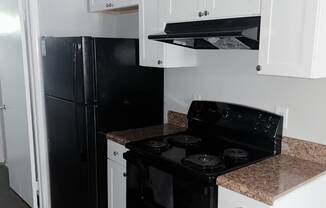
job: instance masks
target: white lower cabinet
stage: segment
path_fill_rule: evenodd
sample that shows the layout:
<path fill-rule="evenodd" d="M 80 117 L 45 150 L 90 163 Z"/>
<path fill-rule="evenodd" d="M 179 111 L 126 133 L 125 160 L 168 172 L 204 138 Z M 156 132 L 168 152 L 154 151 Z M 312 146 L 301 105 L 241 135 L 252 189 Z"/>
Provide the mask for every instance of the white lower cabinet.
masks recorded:
<path fill-rule="evenodd" d="M 126 208 L 126 167 L 119 164 L 113 161 L 109 160 L 108 161 L 108 207 L 111 208 Z"/>
<path fill-rule="evenodd" d="M 108 184 L 108 208 L 126 208 L 126 162 L 123 157 L 123 155 L 127 150 L 123 145 L 116 143 L 112 141 L 108 141 L 108 161 L 107 165 L 108 169 L 107 168 Z"/>
<path fill-rule="evenodd" d="M 240 194 L 224 188 L 223 187 L 219 187 L 218 200 L 218 208 L 272 208 L 272 207 L 252 199 Z"/>

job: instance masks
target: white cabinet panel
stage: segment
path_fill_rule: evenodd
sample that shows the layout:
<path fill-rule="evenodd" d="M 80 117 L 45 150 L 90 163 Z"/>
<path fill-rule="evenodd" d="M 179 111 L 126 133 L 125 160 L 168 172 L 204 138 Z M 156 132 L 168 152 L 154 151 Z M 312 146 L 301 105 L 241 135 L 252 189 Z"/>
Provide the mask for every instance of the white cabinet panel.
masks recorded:
<path fill-rule="evenodd" d="M 89 7 L 91 12 L 102 11 L 114 10 L 119 9 L 131 7 L 139 5 L 138 4 L 138 0 L 89 0 Z"/>
<path fill-rule="evenodd" d="M 124 166 L 126 166 L 126 162 L 124 158 L 123 159 L 123 154 L 128 151 L 127 150 L 123 145 L 117 143 L 110 140 L 109 140 L 107 144 L 108 144 L 108 159 L 109 159 L 120 164 Z"/>
<path fill-rule="evenodd" d="M 109 160 L 108 161 L 108 208 L 126 208 L 126 167 L 119 164 L 113 161 Z"/>
<path fill-rule="evenodd" d="M 203 12 L 206 6 L 206 0 L 164 0 L 169 4 L 168 11 L 168 21 L 171 22 L 191 21 L 200 20 L 204 16 L 199 12 Z"/>
<path fill-rule="evenodd" d="M 315 0 L 262 0 L 262 8 L 261 12 L 262 22 L 260 41 L 259 61 L 260 69 L 259 74 L 285 76 L 307 78 L 315 78 L 326 77 L 326 73 L 325 66 L 326 62 L 324 56 L 326 43 L 323 38 L 317 38 L 326 36 L 326 25 L 318 22 L 323 22 L 325 17 L 326 7 L 325 1 Z"/>
<path fill-rule="evenodd" d="M 218 200 L 218 208 L 273 208 L 269 206 L 260 202 L 254 200 L 238 193 L 231 191 L 222 187 L 219 187 Z"/>
<path fill-rule="evenodd" d="M 139 18 L 140 28 L 139 32 L 140 48 L 140 65 L 143 66 L 163 68 L 191 67 L 197 66 L 197 61 L 196 50 L 181 47 L 165 43 L 149 40 L 147 36 L 159 33 L 163 31 L 168 20 L 168 14 L 170 5 L 168 1 L 164 0 L 141 0 L 139 7 Z"/>
<path fill-rule="evenodd" d="M 156 41 L 150 40 L 148 38 L 149 35 L 156 34 L 163 31 L 163 27 L 159 29 L 158 18 L 159 18 L 158 11 L 158 0 L 141 0 L 139 7 L 139 27 L 140 55 L 140 65 L 144 66 L 157 67 L 161 67 L 161 61 L 158 56 L 158 49 L 163 48 L 163 44 Z"/>
<path fill-rule="evenodd" d="M 260 15 L 260 0 L 206 0 L 164 0 L 169 4 L 168 9 L 168 22 L 198 21 L 202 20 L 211 19 L 231 18 L 235 17 L 250 16 L 255 16 Z"/>
<path fill-rule="evenodd" d="M 207 17 L 207 18 L 212 19 L 218 19 L 231 17 L 254 16 L 260 15 L 260 0 L 240 0 L 242 1 L 236 0 L 207 0 L 207 9 L 209 13 Z"/>

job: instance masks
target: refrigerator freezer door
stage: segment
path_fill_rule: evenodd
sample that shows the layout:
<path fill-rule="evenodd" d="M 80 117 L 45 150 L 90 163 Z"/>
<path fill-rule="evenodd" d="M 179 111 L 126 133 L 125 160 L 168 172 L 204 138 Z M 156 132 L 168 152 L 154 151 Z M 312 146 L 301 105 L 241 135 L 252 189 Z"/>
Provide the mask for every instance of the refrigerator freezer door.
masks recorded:
<path fill-rule="evenodd" d="M 140 67 L 138 63 L 138 40 L 134 39 L 109 39 L 97 38 L 95 41 L 96 67 L 98 110 L 97 114 L 98 126 L 98 131 L 105 133 L 111 131 L 134 128 L 162 124 L 163 120 L 163 90 L 164 74 L 162 69 L 157 69 Z"/>
<path fill-rule="evenodd" d="M 82 208 L 95 207 L 90 205 L 96 200 L 96 191 L 95 182 L 96 178 L 95 173 L 89 171 L 93 163 L 96 154 L 94 153 L 95 145 L 94 110 L 93 106 L 86 106 L 77 104 L 56 98 L 47 96 L 46 102 L 48 133 L 50 176 L 52 207 L 78 207 Z"/>
<path fill-rule="evenodd" d="M 84 104 L 92 104 L 94 100 L 93 96 L 94 92 L 94 78 L 92 58 L 93 51 L 92 42 L 92 38 L 82 37 L 57 38 L 51 37 L 44 37 L 42 40 L 43 49 L 42 50 L 44 69 L 44 79 L 45 93 L 48 95 L 69 101 Z"/>

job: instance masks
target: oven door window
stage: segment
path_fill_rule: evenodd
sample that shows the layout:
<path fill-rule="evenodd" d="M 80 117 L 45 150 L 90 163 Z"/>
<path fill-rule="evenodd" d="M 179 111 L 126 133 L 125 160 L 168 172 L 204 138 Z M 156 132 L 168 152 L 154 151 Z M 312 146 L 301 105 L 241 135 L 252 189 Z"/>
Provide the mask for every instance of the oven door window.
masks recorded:
<path fill-rule="evenodd" d="M 199 208 L 217 208 L 217 186 L 207 186 L 201 185 L 193 180 L 181 177 L 177 177 L 172 174 L 138 161 L 134 162 L 127 161 L 127 208 Z"/>

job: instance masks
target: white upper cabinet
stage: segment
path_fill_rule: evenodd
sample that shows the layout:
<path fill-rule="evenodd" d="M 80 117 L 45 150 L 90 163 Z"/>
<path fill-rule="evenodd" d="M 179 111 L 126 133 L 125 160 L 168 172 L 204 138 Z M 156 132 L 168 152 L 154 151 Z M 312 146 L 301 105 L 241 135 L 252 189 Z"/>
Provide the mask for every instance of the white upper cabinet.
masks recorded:
<path fill-rule="evenodd" d="M 203 15 L 203 11 L 205 10 L 206 4 L 206 0 L 165 0 L 167 5 L 168 5 L 167 18 L 169 22 L 175 22 L 190 21 L 194 21 L 202 19 Z"/>
<path fill-rule="evenodd" d="M 271 75 L 295 77 L 306 78 L 321 78 L 326 77 L 326 61 L 325 57 L 326 39 L 326 25 L 324 21 L 326 20 L 326 0 L 262 0 L 262 8 L 261 17 L 262 15 L 259 58 L 259 64 L 257 67 L 258 73 L 264 75 Z"/>
<path fill-rule="evenodd" d="M 260 15 L 260 0 L 164 0 L 169 4 L 168 9 L 168 22 L 198 21 L 203 20 L 212 19 L 231 18 L 236 17 L 251 16 L 255 16 Z"/>
<path fill-rule="evenodd" d="M 260 0 L 207 0 L 207 6 L 206 10 L 209 12 L 205 12 L 203 13 L 207 14 L 207 18 L 212 19 L 219 19 L 231 17 L 253 16 L 259 16 L 260 14 Z"/>
<path fill-rule="evenodd" d="M 101 11 L 116 10 L 123 9 L 136 6 L 138 5 L 138 0 L 89 0 L 89 7 L 91 12 Z"/>
<path fill-rule="evenodd" d="M 169 5 L 167 0 L 140 0 L 139 9 L 139 30 L 140 52 L 140 65 L 143 66 L 163 68 L 193 67 L 197 65 L 197 61 L 196 50 L 191 49 L 177 46 L 148 39 L 148 36 L 162 32 L 164 30 L 167 18 L 168 7 Z"/>

